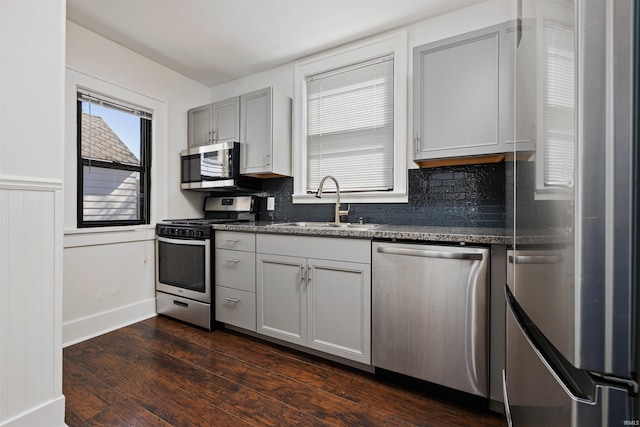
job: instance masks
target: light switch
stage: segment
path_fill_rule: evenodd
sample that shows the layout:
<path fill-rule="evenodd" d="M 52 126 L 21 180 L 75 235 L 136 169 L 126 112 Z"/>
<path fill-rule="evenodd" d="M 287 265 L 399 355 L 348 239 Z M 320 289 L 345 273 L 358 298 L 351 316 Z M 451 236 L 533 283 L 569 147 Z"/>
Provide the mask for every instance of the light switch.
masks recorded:
<path fill-rule="evenodd" d="M 275 210 L 275 197 L 267 197 L 267 211 L 271 211 Z"/>

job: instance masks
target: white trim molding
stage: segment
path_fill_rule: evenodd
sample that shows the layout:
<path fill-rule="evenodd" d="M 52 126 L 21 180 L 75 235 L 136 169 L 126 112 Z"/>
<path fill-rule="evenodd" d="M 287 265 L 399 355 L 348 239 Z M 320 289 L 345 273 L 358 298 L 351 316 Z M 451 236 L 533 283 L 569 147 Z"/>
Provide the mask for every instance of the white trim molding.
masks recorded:
<path fill-rule="evenodd" d="M 64 414 L 65 410 L 65 399 L 64 395 L 60 395 L 60 396 L 43 404 L 30 409 L 30 410 L 4 422 L 0 423 L 0 427 L 22 427 L 45 426 L 51 425 L 52 420 L 59 418 L 59 414 Z"/>
<path fill-rule="evenodd" d="M 292 157 L 294 180 L 293 203 L 327 203 L 326 199 L 320 199 L 306 193 L 306 90 L 305 77 L 389 54 L 394 54 L 394 191 L 384 192 L 346 193 L 341 195 L 341 201 L 347 203 L 404 203 L 408 202 L 407 173 L 407 52 L 407 32 L 404 30 L 375 37 L 305 59 L 295 64 L 294 71 L 294 95 Z"/>
<path fill-rule="evenodd" d="M 132 304 L 79 319 L 64 323 L 62 332 L 63 338 L 63 347 L 69 346 L 141 321 L 156 316 L 156 297 L 148 299 Z"/>
<path fill-rule="evenodd" d="M 0 175 L 0 189 L 34 191 L 58 191 L 62 190 L 62 180 L 34 177 L 14 176 Z"/>
<path fill-rule="evenodd" d="M 167 102 L 155 98 L 67 66 L 66 71 L 65 116 L 66 129 L 65 144 L 65 201 L 65 223 L 66 232 L 77 227 L 77 170 L 75 166 L 77 162 L 77 93 L 79 89 L 90 91 L 103 96 L 138 106 L 152 113 L 152 138 L 151 147 L 152 155 L 151 178 L 151 192 L 150 223 L 153 224 L 167 217 L 168 206 L 166 189 L 168 185 L 167 177 L 168 159 L 168 107 Z"/>

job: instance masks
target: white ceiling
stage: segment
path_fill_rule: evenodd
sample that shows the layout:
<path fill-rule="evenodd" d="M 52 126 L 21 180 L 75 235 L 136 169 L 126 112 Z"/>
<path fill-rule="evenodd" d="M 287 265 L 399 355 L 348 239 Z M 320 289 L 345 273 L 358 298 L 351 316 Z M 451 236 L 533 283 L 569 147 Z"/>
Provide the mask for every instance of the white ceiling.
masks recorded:
<path fill-rule="evenodd" d="M 315 53 L 477 3 L 485 0 L 71 0 L 67 0 L 67 19 L 208 86 L 214 86 L 294 61 Z"/>

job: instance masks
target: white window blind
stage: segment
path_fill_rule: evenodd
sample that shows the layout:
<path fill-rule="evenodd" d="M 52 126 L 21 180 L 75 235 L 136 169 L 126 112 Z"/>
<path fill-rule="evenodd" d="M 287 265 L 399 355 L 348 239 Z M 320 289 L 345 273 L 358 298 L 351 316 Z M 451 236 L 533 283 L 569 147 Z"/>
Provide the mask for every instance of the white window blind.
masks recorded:
<path fill-rule="evenodd" d="M 387 56 L 306 78 L 307 100 L 307 166 L 306 189 L 308 193 L 315 192 L 321 179 L 327 175 L 333 175 L 339 182 L 341 192 L 384 191 L 393 189 L 394 169 L 394 101 L 393 56 Z"/>
<path fill-rule="evenodd" d="M 557 24 L 549 21 L 544 24 L 543 97 L 543 139 L 544 165 L 543 178 L 545 187 L 562 187 L 569 188 L 573 187 L 574 177 L 574 109 L 575 101 L 574 32 Z"/>

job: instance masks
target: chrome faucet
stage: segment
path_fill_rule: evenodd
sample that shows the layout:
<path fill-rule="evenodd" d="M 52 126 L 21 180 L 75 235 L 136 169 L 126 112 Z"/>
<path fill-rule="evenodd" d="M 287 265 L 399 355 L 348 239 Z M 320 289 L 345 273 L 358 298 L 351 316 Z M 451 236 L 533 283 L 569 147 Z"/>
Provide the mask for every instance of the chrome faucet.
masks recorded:
<path fill-rule="evenodd" d="M 326 175 L 328 176 L 324 176 L 320 182 L 319 187 L 316 193 L 316 198 L 321 198 L 322 196 L 323 187 L 325 180 L 329 178 L 334 181 L 336 189 L 337 200 L 335 206 L 335 223 L 340 223 L 340 216 L 344 215 L 348 215 L 349 211 L 348 207 L 346 211 L 344 210 L 340 210 L 340 192 L 339 185 L 337 179 L 330 175 Z"/>

